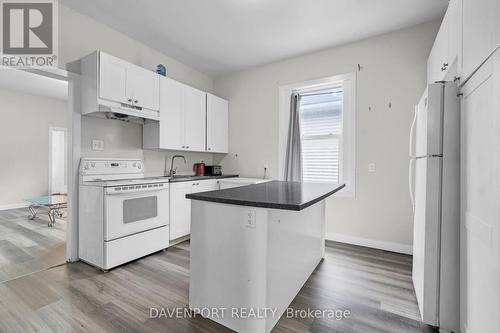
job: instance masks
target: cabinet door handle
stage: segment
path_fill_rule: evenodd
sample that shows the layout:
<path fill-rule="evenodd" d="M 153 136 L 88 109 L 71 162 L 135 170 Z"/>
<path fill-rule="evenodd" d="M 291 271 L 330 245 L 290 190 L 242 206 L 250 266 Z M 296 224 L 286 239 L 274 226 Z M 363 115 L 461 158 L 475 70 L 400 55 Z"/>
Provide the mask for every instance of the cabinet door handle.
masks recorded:
<path fill-rule="evenodd" d="M 211 148 L 207 148 L 207 150 L 211 150 Z"/>
<path fill-rule="evenodd" d="M 189 146 L 186 146 L 187 149 L 189 149 Z"/>
<path fill-rule="evenodd" d="M 132 102 L 133 100 L 132 99 L 128 99 L 128 102 Z"/>
<path fill-rule="evenodd" d="M 136 100 L 133 102 L 137 103 L 140 101 Z"/>

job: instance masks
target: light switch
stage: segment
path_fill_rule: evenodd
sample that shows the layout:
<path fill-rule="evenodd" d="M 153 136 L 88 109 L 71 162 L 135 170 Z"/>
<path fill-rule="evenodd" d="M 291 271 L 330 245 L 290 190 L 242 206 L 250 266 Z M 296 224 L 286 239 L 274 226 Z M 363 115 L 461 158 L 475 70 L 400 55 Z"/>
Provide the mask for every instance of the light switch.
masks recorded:
<path fill-rule="evenodd" d="M 245 212 L 245 226 L 249 228 L 255 228 L 256 224 L 255 217 L 255 211 L 251 210 L 249 210 Z"/>
<path fill-rule="evenodd" d="M 374 163 L 369 163 L 368 167 L 368 171 L 371 173 L 375 173 L 376 171 L 376 164 Z"/>
<path fill-rule="evenodd" d="M 99 151 L 103 151 L 104 149 L 104 141 L 102 140 L 92 140 L 92 150 Z"/>

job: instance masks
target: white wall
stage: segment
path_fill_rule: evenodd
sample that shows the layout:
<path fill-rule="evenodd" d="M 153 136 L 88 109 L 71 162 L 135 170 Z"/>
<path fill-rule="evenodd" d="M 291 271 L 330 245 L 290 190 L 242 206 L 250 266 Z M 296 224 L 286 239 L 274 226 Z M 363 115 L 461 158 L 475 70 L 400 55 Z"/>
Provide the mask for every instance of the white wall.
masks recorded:
<path fill-rule="evenodd" d="M 165 65 L 167 69 L 167 76 L 200 89 L 211 92 L 213 87 L 213 82 L 212 78 L 187 66 L 182 63 L 146 46 L 139 42 L 102 24 L 59 3 L 59 67 L 67 69 L 71 71 L 79 72 L 79 64 L 74 62 L 98 49 L 141 66 L 152 70 L 156 69 L 157 64 L 161 63 Z"/>
<path fill-rule="evenodd" d="M 327 201 L 327 231 L 330 237 L 351 241 L 368 240 L 370 245 L 396 250 L 411 251 L 413 228 L 412 210 L 408 192 L 408 134 L 415 106 L 425 87 L 426 77 L 426 62 L 440 22 L 431 22 L 425 24 L 343 46 L 282 61 L 216 78 L 214 83 L 215 93 L 230 100 L 230 154 L 220 160 L 226 172 L 238 172 L 244 176 L 262 177 L 264 164 L 269 164 L 268 175 L 272 178 L 278 176 L 278 120 L 279 86 L 345 73 L 357 71 L 357 63 L 363 67 L 357 74 L 357 186 L 355 199 L 343 198 L 332 198 Z M 372 162 L 376 163 L 377 171 L 373 174 L 368 173 L 368 164 Z"/>
<path fill-rule="evenodd" d="M 0 208 L 7 208 L 7 206 L 23 204 L 23 199 L 38 196 L 47 195 L 49 190 L 48 180 L 49 174 L 49 127 L 67 127 L 67 111 L 66 102 L 58 99 L 32 95 L 6 90 L 0 90 L 0 98 L 2 105 L 0 112 L 1 117 L 0 126 L 0 153 L 2 157 L 2 163 L 0 163 Z"/>
<path fill-rule="evenodd" d="M 140 158 L 144 159 L 145 167 L 145 173 L 149 176 L 163 175 L 165 163 L 165 156 L 167 159 L 167 170 L 170 165 L 170 158 L 175 154 L 179 154 L 186 157 L 186 165 L 180 160 L 175 161 L 178 168 L 178 173 L 187 173 L 192 172 L 193 163 L 203 161 L 208 164 L 212 163 L 212 154 L 203 153 L 185 152 L 142 150 L 142 125 L 133 123 L 129 123 L 117 120 L 103 119 L 87 116 L 82 116 L 82 156 L 89 157 Z M 95 151 L 91 150 L 91 145 L 92 139 L 104 140 L 105 151 Z"/>
<path fill-rule="evenodd" d="M 141 43 L 63 5 L 59 4 L 59 66 L 73 72 L 80 72 L 79 59 L 88 54 L 98 49 L 136 64 L 145 68 L 155 69 L 157 64 L 162 63 L 167 67 L 167 76 L 205 91 L 213 92 L 213 79 L 206 75 L 187 66 L 182 63 L 146 46 Z M 142 125 L 127 123 L 115 120 L 98 119 L 86 116 L 82 116 L 82 156 L 99 157 L 141 157 L 145 159 L 145 167 L 148 174 L 159 174 L 163 172 L 163 165 L 165 156 L 170 157 L 174 152 L 146 151 L 142 152 Z M 201 160 L 211 163 L 213 154 L 201 153 L 182 153 L 187 159 L 186 165 L 179 165 L 178 171 L 187 172 L 191 170 L 192 164 Z M 105 150 L 100 152 L 94 152 L 90 150 L 92 139 L 101 139 L 105 141 Z"/>

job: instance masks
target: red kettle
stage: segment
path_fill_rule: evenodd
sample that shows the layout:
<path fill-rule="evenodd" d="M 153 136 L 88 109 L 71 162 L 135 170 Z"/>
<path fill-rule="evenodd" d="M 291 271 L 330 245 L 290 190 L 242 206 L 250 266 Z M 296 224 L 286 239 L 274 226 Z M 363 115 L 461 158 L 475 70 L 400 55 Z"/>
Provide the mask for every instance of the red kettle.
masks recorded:
<path fill-rule="evenodd" d="M 199 163 L 195 163 L 193 168 L 196 176 L 204 176 L 205 172 L 205 163 L 203 162 Z"/>

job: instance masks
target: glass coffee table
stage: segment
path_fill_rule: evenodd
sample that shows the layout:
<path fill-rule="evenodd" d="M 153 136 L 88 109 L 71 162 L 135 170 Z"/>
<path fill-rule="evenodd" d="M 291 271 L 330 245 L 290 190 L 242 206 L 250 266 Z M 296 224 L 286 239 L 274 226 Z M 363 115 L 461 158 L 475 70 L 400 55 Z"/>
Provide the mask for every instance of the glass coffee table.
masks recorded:
<path fill-rule="evenodd" d="M 28 208 L 30 215 L 27 217 L 31 220 L 35 219 L 38 213 L 34 208 L 38 207 L 48 208 L 48 217 L 49 219 L 48 226 L 51 227 L 56 223 L 56 218 L 60 218 L 64 215 L 62 209 L 67 208 L 68 200 L 67 195 L 63 194 L 57 194 L 53 195 L 36 197 L 25 199 L 26 202 L 30 203 L 30 206 Z"/>

